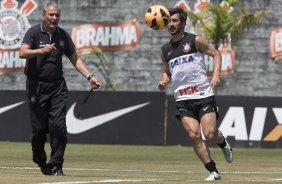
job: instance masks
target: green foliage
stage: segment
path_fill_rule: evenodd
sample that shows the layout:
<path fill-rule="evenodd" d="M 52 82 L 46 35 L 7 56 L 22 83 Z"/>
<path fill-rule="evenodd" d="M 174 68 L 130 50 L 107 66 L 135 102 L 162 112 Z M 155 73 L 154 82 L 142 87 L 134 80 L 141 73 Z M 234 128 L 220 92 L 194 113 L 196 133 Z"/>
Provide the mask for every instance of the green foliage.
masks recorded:
<path fill-rule="evenodd" d="M 91 62 L 99 72 L 104 79 L 106 83 L 107 84 L 103 85 L 105 91 L 111 91 L 109 90 L 115 91 L 117 88 L 117 86 L 115 82 L 113 81 L 111 76 L 112 68 L 106 56 L 102 51 L 102 50 L 96 47 L 94 48 L 93 48 L 87 52 L 83 52 L 79 53 L 79 56 L 84 58 L 82 59 L 87 62 L 87 60 Z M 98 60 L 99 62 L 96 61 Z"/>
<path fill-rule="evenodd" d="M 247 30 L 253 26 L 260 24 L 263 20 L 263 19 L 272 15 L 272 10 L 264 10 L 252 12 L 248 12 L 244 6 L 245 5 L 238 5 L 237 7 L 238 0 L 228 0 L 229 6 L 222 6 L 219 4 L 211 5 L 210 3 L 204 11 L 198 13 L 188 12 L 188 16 L 195 27 L 197 32 L 208 40 L 212 42 L 217 49 L 222 40 L 230 34 L 234 38 L 238 39 L 242 37 L 245 30 Z M 229 7 L 233 7 L 234 8 L 231 12 Z"/>

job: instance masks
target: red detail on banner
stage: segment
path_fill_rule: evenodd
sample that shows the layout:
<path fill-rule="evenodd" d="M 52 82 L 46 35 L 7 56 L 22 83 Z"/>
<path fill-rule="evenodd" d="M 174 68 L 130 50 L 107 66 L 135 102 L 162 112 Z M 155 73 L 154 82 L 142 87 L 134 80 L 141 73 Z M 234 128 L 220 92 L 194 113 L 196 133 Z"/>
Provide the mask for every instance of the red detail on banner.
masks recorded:
<path fill-rule="evenodd" d="M 175 6 L 175 7 L 179 7 L 186 11 L 187 12 L 191 12 L 191 8 L 189 6 L 185 1 L 186 0 L 182 0 L 178 2 Z"/>
<path fill-rule="evenodd" d="M 37 4 L 32 0 L 27 0 L 22 6 L 20 11 L 21 11 L 22 14 L 26 16 L 30 14 L 32 12 L 37 8 Z"/>
<path fill-rule="evenodd" d="M 25 63 L 26 62 L 25 59 L 20 59 L 19 56 L 19 49 L 4 49 L 6 50 L 0 49 L 0 74 L 16 72 L 22 72 L 24 71 Z"/>
<path fill-rule="evenodd" d="M 271 57 L 274 61 L 277 61 L 282 59 L 282 28 L 277 28 L 273 30 L 270 35 L 269 44 L 270 55 Z"/>
<path fill-rule="evenodd" d="M 88 52 L 92 50 L 94 53 L 97 49 L 101 49 L 103 51 L 110 51 L 125 50 L 138 47 L 140 40 L 140 24 L 137 19 L 133 19 L 127 22 L 115 23 L 100 23 L 86 24 L 75 26 L 72 30 L 72 37 L 75 44 L 78 52 L 84 52 L 84 51 Z"/>
<path fill-rule="evenodd" d="M 201 12 L 205 10 L 208 6 L 210 2 L 210 0 L 198 0 L 197 4 L 196 2 L 195 5 L 195 11 L 197 12 Z"/>
<path fill-rule="evenodd" d="M 16 8 L 17 6 L 17 2 L 13 0 L 4 0 L 4 2 L 3 0 L 1 4 L 2 6 L 3 7 L 8 9 L 12 8 Z"/>

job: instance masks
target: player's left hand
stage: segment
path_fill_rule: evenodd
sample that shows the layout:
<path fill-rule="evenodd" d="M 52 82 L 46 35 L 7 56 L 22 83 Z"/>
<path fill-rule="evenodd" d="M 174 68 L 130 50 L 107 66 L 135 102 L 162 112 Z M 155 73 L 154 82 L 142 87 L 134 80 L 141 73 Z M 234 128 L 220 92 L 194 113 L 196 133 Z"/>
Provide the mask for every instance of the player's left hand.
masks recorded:
<path fill-rule="evenodd" d="M 218 76 L 213 76 L 211 80 L 211 85 L 213 89 L 217 88 L 220 84 L 220 77 Z"/>

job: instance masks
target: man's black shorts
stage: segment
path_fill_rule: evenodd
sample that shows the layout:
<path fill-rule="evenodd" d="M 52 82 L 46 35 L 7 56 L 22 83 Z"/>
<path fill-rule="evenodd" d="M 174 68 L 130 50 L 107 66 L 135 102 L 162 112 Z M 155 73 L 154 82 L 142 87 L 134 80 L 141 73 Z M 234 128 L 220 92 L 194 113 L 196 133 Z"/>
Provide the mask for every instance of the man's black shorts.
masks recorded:
<path fill-rule="evenodd" d="M 200 122 L 201 117 L 202 117 L 206 114 L 211 112 L 215 112 L 216 114 L 216 116 L 217 120 L 219 116 L 218 114 L 216 102 L 214 95 L 209 97 L 200 99 L 194 99 L 179 101 L 176 102 L 176 109 L 177 107 L 176 113 L 176 117 L 180 120 L 185 116 L 193 118 L 199 121 Z"/>

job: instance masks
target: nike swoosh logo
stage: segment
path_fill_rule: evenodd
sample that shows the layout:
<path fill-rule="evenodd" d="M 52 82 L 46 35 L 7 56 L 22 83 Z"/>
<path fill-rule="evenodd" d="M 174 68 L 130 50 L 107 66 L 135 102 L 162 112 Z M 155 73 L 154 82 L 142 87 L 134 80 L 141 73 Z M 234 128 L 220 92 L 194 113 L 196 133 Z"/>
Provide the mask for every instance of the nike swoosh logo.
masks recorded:
<path fill-rule="evenodd" d="M 203 111 L 205 111 L 210 107 L 208 106 L 204 108 L 203 107 Z"/>
<path fill-rule="evenodd" d="M 167 54 L 169 55 L 173 52 L 171 51 Z"/>
<path fill-rule="evenodd" d="M 26 102 L 24 101 L 20 102 L 10 105 L 6 106 L 0 108 L 0 114 L 5 112 L 18 106 Z"/>
<path fill-rule="evenodd" d="M 81 120 L 76 118 L 74 114 L 74 108 L 76 104 L 75 102 L 70 108 L 67 113 L 66 118 L 67 129 L 68 133 L 73 134 L 78 134 L 86 131 L 91 129 L 108 122 L 114 119 L 130 112 L 138 109 L 150 104 L 150 102 L 146 102 L 146 103 L 141 104 L 125 108 L 117 110 L 107 113 L 99 115 L 86 119 Z"/>

